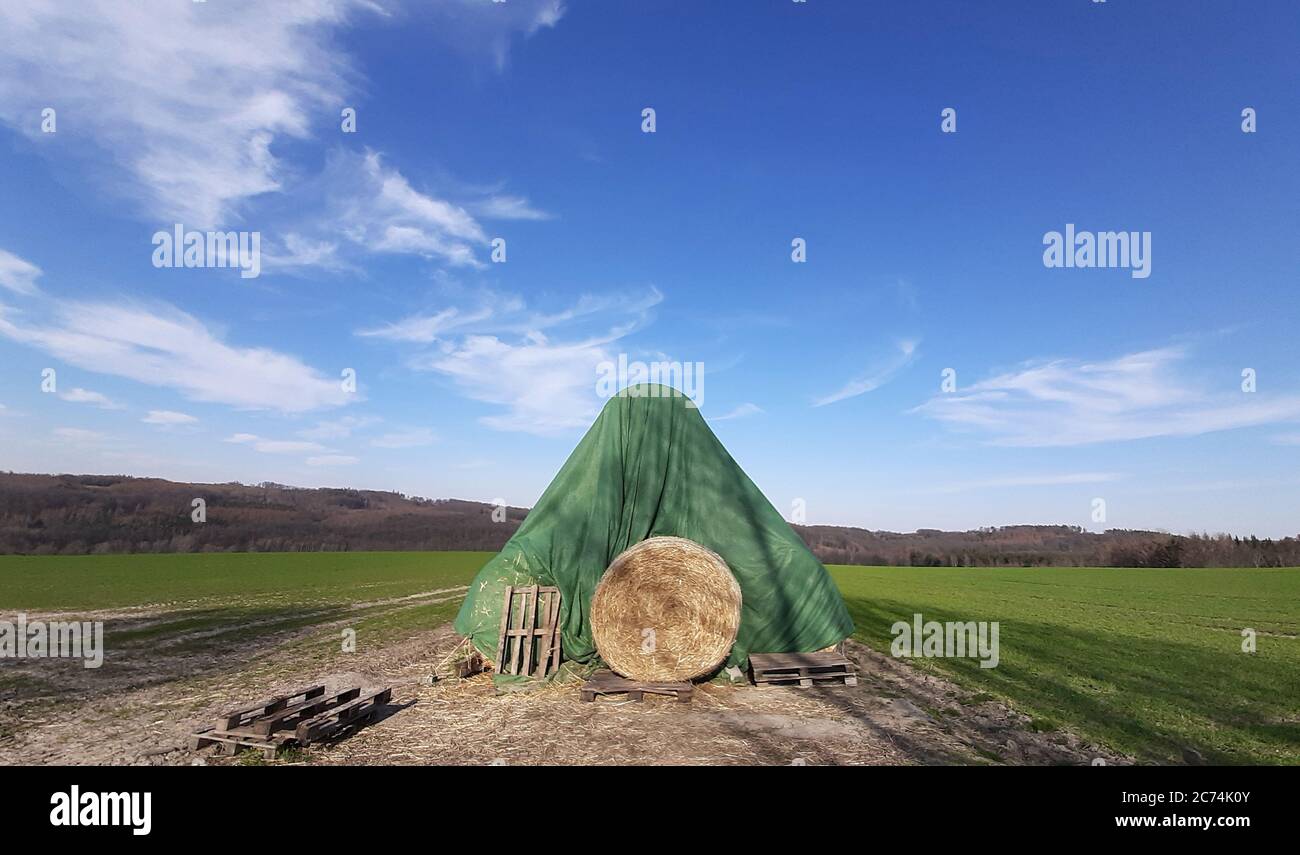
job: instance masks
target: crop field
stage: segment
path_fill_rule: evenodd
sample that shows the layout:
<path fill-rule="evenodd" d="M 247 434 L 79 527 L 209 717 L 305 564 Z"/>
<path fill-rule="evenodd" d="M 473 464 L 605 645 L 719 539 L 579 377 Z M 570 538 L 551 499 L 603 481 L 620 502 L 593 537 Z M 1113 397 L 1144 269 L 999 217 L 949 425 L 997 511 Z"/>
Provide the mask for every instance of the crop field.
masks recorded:
<path fill-rule="evenodd" d="M 885 653 L 890 649 L 890 626 L 919 612 L 926 621 L 999 621 L 1000 662 L 996 668 L 981 668 L 974 659 L 913 659 L 914 666 L 938 670 L 966 687 L 1007 699 L 1046 729 L 1065 725 L 1146 762 L 1300 763 L 1300 568 L 1245 569 L 930 568 L 838 566 L 830 568 L 848 602 L 861 641 Z M 1242 629 L 1255 630 L 1257 653 L 1242 653 Z"/>
<path fill-rule="evenodd" d="M 856 639 L 887 655 L 895 621 L 996 621 L 999 625 L 999 665 L 982 669 L 975 659 L 910 659 L 917 672 L 939 674 L 979 698 L 994 698 L 1031 717 L 1036 731 L 1068 730 L 1143 762 L 1300 763 L 1300 569 L 974 569 L 835 566 L 831 568 L 857 624 Z M 409 642 L 450 621 L 477 569 L 491 556 L 483 552 L 321 553 L 0 557 L 0 618 L 23 610 L 33 619 L 57 614 L 104 620 L 106 656 L 98 671 L 56 661 L 0 661 L 0 748 L 9 733 L 56 716 L 55 701 L 112 699 L 126 692 L 155 691 L 157 704 L 188 703 L 177 715 L 209 699 L 257 689 L 286 668 L 347 667 L 339 642 L 341 628 L 355 632 L 358 649 L 374 653 Z M 1242 653 L 1243 628 L 1255 631 L 1257 652 Z M 130 710 L 109 709 L 103 715 L 127 720 Z"/>
<path fill-rule="evenodd" d="M 344 604 L 412 595 L 421 591 L 466 584 L 492 554 L 483 552 L 305 552 L 277 553 L 144 554 L 95 556 L 0 556 L 0 609 L 52 610 L 101 609 L 155 605 L 210 606 L 228 602 L 248 606 Z"/>
<path fill-rule="evenodd" d="M 88 715 L 109 727 L 138 713 L 126 699 L 142 697 L 168 711 L 173 698 L 195 699 L 184 707 L 202 705 L 202 699 L 256 695 L 265 684 L 309 669 L 350 661 L 341 644 L 343 630 L 351 633 L 358 651 L 374 654 L 451 621 L 475 572 L 491 554 L 475 552 L 371 553 L 236 553 L 87 556 L 0 556 L 0 618 L 14 621 L 16 612 L 26 612 L 28 619 L 97 620 L 104 622 L 102 667 L 87 670 L 79 661 L 50 659 L 0 660 L 0 758 L 4 757 L 5 737 L 27 729 L 56 726 L 67 703 L 84 704 Z M 51 758 L 60 762 L 121 762 L 118 755 L 81 754 Z"/>

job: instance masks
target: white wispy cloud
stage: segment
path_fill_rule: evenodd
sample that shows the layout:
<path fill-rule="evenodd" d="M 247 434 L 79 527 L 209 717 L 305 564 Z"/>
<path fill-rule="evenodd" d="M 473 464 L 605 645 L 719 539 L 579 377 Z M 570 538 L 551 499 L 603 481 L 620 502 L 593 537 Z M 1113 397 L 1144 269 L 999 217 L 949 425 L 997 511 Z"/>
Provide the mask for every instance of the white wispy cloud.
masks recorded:
<path fill-rule="evenodd" d="M 446 0 L 428 7 L 437 21 L 435 35 L 447 46 L 472 57 L 482 55 L 488 56 L 499 71 L 507 66 L 510 49 L 515 38 L 529 38 L 541 30 L 556 26 L 566 12 L 563 0 L 512 0 L 502 3 L 490 3 L 479 0 Z"/>
<path fill-rule="evenodd" d="M 708 421 L 720 421 L 743 418 L 763 413 L 763 409 L 752 403 L 747 402 L 738 406 L 725 414 L 709 418 Z"/>
<path fill-rule="evenodd" d="M 608 348 L 614 338 L 598 338 L 572 342 L 552 342 L 539 332 L 521 342 L 510 342 L 491 335 L 472 335 L 441 353 L 416 363 L 418 367 L 437 372 L 452 379 L 464 395 L 474 400 L 507 408 L 505 414 L 484 417 L 481 423 L 496 429 L 549 435 L 587 426 L 601 406 L 596 394 L 597 368 L 601 363 L 613 361 L 615 356 Z"/>
<path fill-rule="evenodd" d="M 66 401 L 76 403 L 88 403 L 103 409 L 121 409 L 122 406 L 101 393 L 76 387 L 65 392 L 59 393 L 59 397 Z"/>
<path fill-rule="evenodd" d="M 223 0 L 219 3 L 123 3 L 111 0 L 53 3 L 40 0 L 7 0 L 0 10 L 0 119 L 38 139 L 40 108 L 54 105 L 62 128 L 76 127 L 75 137 L 54 136 L 53 144 L 71 146 L 82 140 L 94 140 L 103 184 L 134 195 L 147 213 L 202 228 L 228 221 L 244 199 L 280 189 L 289 171 L 272 150 L 277 140 L 308 138 L 314 115 L 336 115 L 350 88 L 348 59 L 330 40 L 355 10 L 376 7 L 360 0 L 325 0 L 269 4 L 251 0 Z"/>
<path fill-rule="evenodd" d="M 466 188 L 458 183 L 454 190 L 464 198 L 456 201 L 436 189 L 416 187 L 407 176 L 386 162 L 380 153 L 369 149 L 359 153 L 337 148 L 330 154 L 321 175 L 296 189 L 304 210 L 312 213 L 286 229 L 283 245 L 271 244 L 264 256 L 267 269 L 313 267 L 336 271 L 357 269 L 348 256 L 358 253 L 419 255 L 455 267 L 484 267 L 481 257 L 492 239 L 481 220 L 544 219 L 549 215 L 533 207 L 524 197 Z"/>
<path fill-rule="evenodd" d="M 318 452 L 324 452 L 330 450 L 321 444 L 309 441 L 267 439 L 251 433 L 237 433 L 223 440 L 228 443 L 248 445 L 260 453 L 275 454 L 294 454 Z"/>
<path fill-rule="evenodd" d="M 398 449 L 417 447 L 429 445 L 435 442 L 437 437 L 430 429 L 416 429 L 386 433 L 371 440 L 370 445 L 377 448 Z"/>
<path fill-rule="evenodd" d="M 141 421 L 148 424 L 163 426 L 174 426 L 194 424 L 198 422 L 198 418 L 178 411 L 162 410 L 150 410 L 147 415 Z"/>
<path fill-rule="evenodd" d="M 446 306 L 428 313 L 417 314 L 380 326 L 358 330 L 356 335 L 410 343 L 430 344 L 454 334 L 526 335 L 590 321 L 605 316 L 620 315 L 629 319 L 623 328 L 627 331 L 647 320 L 648 313 L 663 301 L 663 294 L 655 287 L 639 293 L 617 292 L 602 295 L 584 294 L 571 305 L 557 311 L 544 312 L 532 310 L 520 296 L 487 291 L 480 292 L 475 303 L 470 307 Z"/>
<path fill-rule="evenodd" d="M 602 403 L 597 393 L 598 367 L 617 358 L 611 346 L 650 321 L 652 311 L 664 298 L 656 288 L 644 292 L 585 296 L 557 311 L 535 311 L 517 297 L 487 294 L 470 308 L 448 307 L 375 328 L 359 330 L 357 334 L 405 343 L 437 345 L 414 354 L 409 361 L 415 369 L 434 372 L 450 379 L 463 395 L 473 400 L 503 407 L 505 412 L 484 417 L 481 423 L 496 429 L 550 435 L 588 425 Z"/>
<path fill-rule="evenodd" d="M 421 253 L 439 256 L 454 265 L 476 263 L 473 246 L 486 244 L 487 237 L 481 225 L 463 208 L 415 189 L 402 174 L 385 166 L 377 152 L 367 151 L 357 166 L 356 175 L 362 185 L 360 191 L 352 190 L 347 222 L 353 240 L 376 252 Z"/>
<path fill-rule="evenodd" d="M 914 361 L 918 342 L 910 340 L 905 340 L 898 343 L 895 355 L 870 367 L 865 374 L 849 381 L 838 391 L 814 400 L 813 407 L 819 407 L 861 395 L 879 388 Z"/>
<path fill-rule="evenodd" d="M 152 307 L 69 301 L 53 304 L 54 319 L 41 324 L 20 323 L 0 306 L 0 335 L 39 348 L 54 357 L 88 371 L 131 379 L 149 385 L 175 389 L 193 400 L 284 412 L 303 412 L 347 403 L 352 396 L 343 390 L 339 381 L 325 376 L 293 356 L 262 347 L 237 347 L 224 342 L 193 317 L 169 306 Z"/>
<path fill-rule="evenodd" d="M 395 341 L 428 344 L 447 334 L 469 328 L 498 316 L 500 312 L 500 306 L 483 305 L 469 310 L 453 307 L 444 308 L 430 314 L 412 316 L 374 328 L 358 330 L 356 334 L 363 337 L 373 337 Z M 515 304 L 522 307 L 521 301 Z"/>
<path fill-rule="evenodd" d="M 306 464 L 315 467 L 340 466 L 354 465 L 359 462 L 359 458 L 349 455 L 322 455 L 318 456 L 313 456 L 306 459 Z"/>
<path fill-rule="evenodd" d="M 39 267 L 5 250 L 0 249 L 0 286 L 20 295 L 29 296 L 39 293 L 39 289 L 35 283 L 42 272 Z"/>
<path fill-rule="evenodd" d="M 1175 346 L 1132 353 L 1113 359 L 1094 362 L 1065 359 L 1034 362 L 952 393 L 938 396 L 912 410 L 958 429 L 984 434 L 992 444 L 1015 446 L 1067 446 L 1168 436 L 1191 436 L 1226 430 L 1300 420 L 1300 396 L 1234 392 L 1215 395 L 1206 393 L 1179 374 L 1178 367 L 1189 357 L 1187 347 Z"/>
<path fill-rule="evenodd" d="M 311 440 L 335 440 L 348 438 L 355 432 L 382 422 L 381 418 L 373 416 L 344 416 L 340 418 L 321 421 L 311 428 L 304 429 L 297 432 L 300 437 Z"/>
<path fill-rule="evenodd" d="M 558 23 L 564 11 L 559 0 L 512 0 L 508 3 L 450 0 L 430 4 L 397 0 L 322 0 L 123 3 L 118 0 L 83 0 L 73 3 L 7 0 L 0 7 L 0 119 L 68 162 L 87 162 L 100 186 L 135 199 L 143 213 L 203 229 L 234 221 L 255 196 L 295 189 L 301 172 L 281 154 L 284 141 L 306 141 L 325 129 L 337 131 L 341 108 L 356 105 L 358 73 L 339 38 L 353 22 L 364 19 L 406 27 L 411 20 L 433 20 L 432 34 L 452 48 L 504 67 L 512 43 Z M 461 258 L 458 243 L 395 222 L 370 238 L 394 251 L 421 251 Z M 328 242 L 286 242 L 277 258 L 321 266 L 338 263 Z M 534 218 L 539 212 L 518 196 L 484 200 L 485 210 L 503 218 Z M 423 204 L 424 214 L 439 214 L 415 198 L 402 199 L 400 181 L 379 196 L 376 204 Z M 41 109 L 54 106 L 61 128 L 76 128 L 75 134 L 40 132 Z"/>
<path fill-rule="evenodd" d="M 545 220 L 552 219 L 552 215 L 535 207 L 525 197 L 509 195 L 492 195 L 480 201 L 470 202 L 469 209 L 477 216 L 491 220 Z"/>
<path fill-rule="evenodd" d="M 290 231 L 278 241 L 267 241 L 262 254 L 262 267 L 268 271 L 286 271 L 293 272 L 305 269 L 316 269 L 334 273 L 351 272 L 360 272 L 361 268 L 346 257 L 340 246 L 341 241 L 320 237 L 311 237 Z"/>
<path fill-rule="evenodd" d="M 86 429 L 65 427 L 58 427 L 52 433 L 61 440 L 77 444 L 95 444 L 104 438 L 104 434 L 96 431 Z"/>

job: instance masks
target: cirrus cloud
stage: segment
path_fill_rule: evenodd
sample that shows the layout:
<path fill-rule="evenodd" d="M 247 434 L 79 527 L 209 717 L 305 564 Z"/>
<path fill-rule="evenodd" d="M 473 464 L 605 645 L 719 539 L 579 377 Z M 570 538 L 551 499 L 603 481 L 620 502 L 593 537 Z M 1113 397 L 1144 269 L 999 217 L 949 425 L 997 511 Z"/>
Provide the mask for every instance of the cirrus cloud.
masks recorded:
<path fill-rule="evenodd" d="M 72 301 L 54 305 L 54 320 L 43 324 L 24 324 L 0 307 L 0 335 L 40 349 L 54 357 L 88 371 L 123 377 L 148 385 L 171 388 L 196 401 L 227 404 L 239 408 L 295 413 L 342 405 L 353 397 L 343 390 L 339 382 L 325 376 L 293 356 L 262 347 L 241 347 L 227 344 L 195 318 L 170 306 L 150 307 Z"/>
<path fill-rule="evenodd" d="M 955 429 L 984 435 L 991 444 L 1013 446 L 1069 446 L 1170 436 L 1194 436 L 1214 432 L 1300 420 L 1300 396 L 1253 394 L 1208 395 L 1177 371 L 1190 355 L 1186 346 L 1174 346 L 1129 353 L 1113 359 L 1097 361 L 1066 359 L 1032 362 L 959 391 L 938 396 L 911 410 Z"/>
<path fill-rule="evenodd" d="M 145 423 L 161 426 L 174 426 L 195 424 L 200 420 L 195 417 L 181 412 L 165 410 L 150 410 L 147 416 L 140 420 Z"/>
<path fill-rule="evenodd" d="M 34 281 L 43 273 L 40 268 L 10 252 L 0 249 L 0 286 L 20 295 L 29 296 L 38 294 L 39 290 Z"/>

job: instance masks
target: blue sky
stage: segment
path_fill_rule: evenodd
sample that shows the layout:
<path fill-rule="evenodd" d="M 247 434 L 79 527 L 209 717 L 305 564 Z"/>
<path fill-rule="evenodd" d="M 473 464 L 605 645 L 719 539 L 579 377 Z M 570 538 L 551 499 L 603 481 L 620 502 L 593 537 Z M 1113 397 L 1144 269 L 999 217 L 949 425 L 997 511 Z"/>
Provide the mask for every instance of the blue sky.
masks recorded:
<path fill-rule="evenodd" d="M 899 530 L 1035 523 L 1287 536 L 1300 532 L 1300 378 L 1297 374 L 1300 8 L 1293 3 L 1136 2 L 870 3 L 829 2 L 610 3 L 540 0 L 66 3 L 12 1 L 0 10 L 0 385 L 0 468 L 18 471 L 121 473 L 187 480 L 336 485 L 532 505 L 600 408 L 598 365 L 610 359 L 704 364 L 701 409 L 735 457 L 783 513 L 801 499 L 808 522 Z M 1150 277 L 1120 269 L 1050 269 L 1043 264 L 1043 236 L 1070 223 L 1080 230 L 1151 233 Z M 257 232 L 262 271 L 252 279 L 233 269 L 154 267 L 154 233 L 186 229 Z M 941 110 L 956 109 L 956 133 L 941 132 Z M 806 240 L 807 262 L 791 261 L 793 239 Z M 356 133 L 340 128 L 345 107 L 356 109 Z M 505 239 L 506 263 L 492 262 L 493 239 Z M 644 108 L 655 110 L 655 133 L 642 132 Z M 1256 132 L 1241 129 L 1246 107 L 1256 111 Z"/>

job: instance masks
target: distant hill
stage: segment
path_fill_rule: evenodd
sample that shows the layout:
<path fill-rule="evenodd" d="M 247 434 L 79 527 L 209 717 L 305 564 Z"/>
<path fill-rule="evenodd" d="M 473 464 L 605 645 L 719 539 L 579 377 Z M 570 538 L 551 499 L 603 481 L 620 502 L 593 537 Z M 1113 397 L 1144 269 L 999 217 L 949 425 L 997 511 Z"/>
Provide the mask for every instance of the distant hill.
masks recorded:
<path fill-rule="evenodd" d="M 492 505 L 452 499 L 428 499 L 387 492 L 330 488 L 306 489 L 274 484 L 193 484 L 124 476 L 0 474 L 0 554 L 94 554 L 148 552 L 450 550 L 498 550 L 527 515 L 527 508 L 509 508 L 494 517 Z M 1213 536 L 1175 536 L 1158 532 L 1113 530 L 1096 534 L 1074 526 L 1011 526 L 956 532 L 923 529 L 909 534 L 832 526 L 794 526 L 822 562 L 878 565 L 961 566 L 1300 566 L 1300 541 Z M 192 522 L 192 501 L 200 497 L 206 504 L 206 523 Z"/>
<path fill-rule="evenodd" d="M 0 474 L 0 553 L 49 554 L 242 551 L 499 550 L 526 515 L 526 509 L 507 509 L 504 522 L 493 522 L 491 505 L 454 500 L 431 500 L 388 492 L 342 489 L 303 489 L 274 484 L 197 484 L 118 476 Z M 206 523 L 192 522 L 192 501 L 201 497 L 206 505 Z"/>

